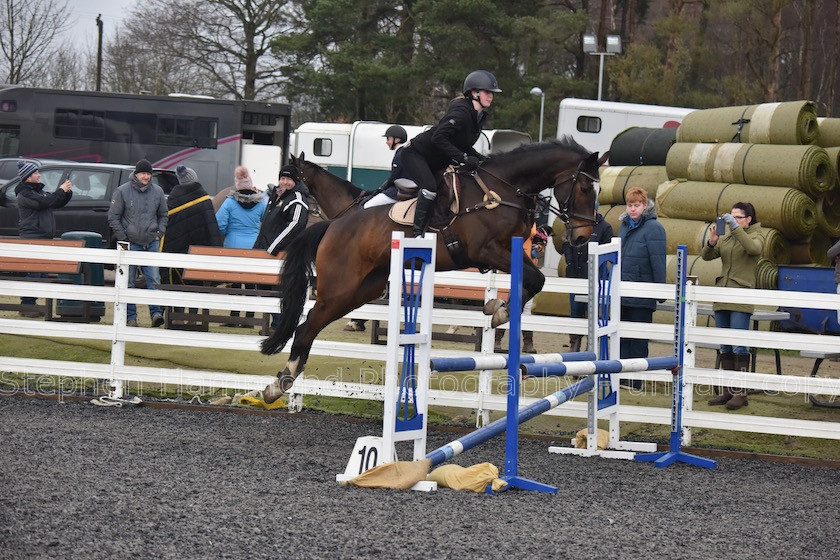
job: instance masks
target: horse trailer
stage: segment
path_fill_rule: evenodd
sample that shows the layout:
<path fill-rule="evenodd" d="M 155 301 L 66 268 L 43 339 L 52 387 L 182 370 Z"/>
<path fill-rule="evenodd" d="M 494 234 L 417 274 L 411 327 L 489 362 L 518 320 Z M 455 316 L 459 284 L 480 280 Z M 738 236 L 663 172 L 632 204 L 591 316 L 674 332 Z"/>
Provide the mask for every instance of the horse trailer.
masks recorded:
<path fill-rule="evenodd" d="M 602 153 L 608 151 L 615 137 L 626 129 L 633 127 L 662 128 L 677 128 L 684 117 L 695 109 L 679 107 L 661 106 L 570 98 L 562 100 L 559 107 L 557 138 L 565 135 L 570 136 L 590 151 Z"/>

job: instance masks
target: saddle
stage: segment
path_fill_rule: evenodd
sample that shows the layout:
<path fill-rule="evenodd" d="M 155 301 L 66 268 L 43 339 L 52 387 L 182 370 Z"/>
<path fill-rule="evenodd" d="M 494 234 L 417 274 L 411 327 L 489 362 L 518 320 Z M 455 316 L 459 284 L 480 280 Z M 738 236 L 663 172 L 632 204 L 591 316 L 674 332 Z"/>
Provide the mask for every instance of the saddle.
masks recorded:
<path fill-rule="evenodd" d="M 443 175 L 430 224 L 430 229 L 437 229 L 451 223 L 460 208 L 460 189 L 461 185 L 457 180 L 457 172 L 450 166 Z M 388 217 L 397 224 L 408 226 L 413 225 L 417 198 L 398 202 L 392 205 Z"/>

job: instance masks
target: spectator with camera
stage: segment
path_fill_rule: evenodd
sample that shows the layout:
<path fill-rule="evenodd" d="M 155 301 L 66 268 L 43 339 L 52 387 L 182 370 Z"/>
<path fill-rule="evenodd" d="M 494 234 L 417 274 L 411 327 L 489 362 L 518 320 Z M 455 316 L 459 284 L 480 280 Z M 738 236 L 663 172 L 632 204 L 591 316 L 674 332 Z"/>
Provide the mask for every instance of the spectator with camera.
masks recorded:
<path fill-rule="evenodd" d="M 720 287 L 755 288 L 755 270 L 763 248 L 763 239 L 759 232 L 761 227 L 757 220 L 754 206 L 747 202 L 736 202 L 729 213 L 721 215 L 723 222 L 728 226 L 729 234 L 720 235 L 718 229 L 714 224 L 710 229 L 709 238 L 701 253 L 703 260 L 721 259 L 721 273 L 714 285 Z M 716 327 L 748 330 L 753 307 L 749 304 L 715 302 L 713 306 Z M 745 371 L 749 369 L 750 359 L 749 348 L 744 346 L 724 344 L 720 346 L 720 363 L 723 370 Z M 709 405 L 725 405 L 728 410 L 735 410 L 748 405 L 746 389 L 733 390 L 729 387 L 720 387 L 719 394 L 708 401 Z"/>

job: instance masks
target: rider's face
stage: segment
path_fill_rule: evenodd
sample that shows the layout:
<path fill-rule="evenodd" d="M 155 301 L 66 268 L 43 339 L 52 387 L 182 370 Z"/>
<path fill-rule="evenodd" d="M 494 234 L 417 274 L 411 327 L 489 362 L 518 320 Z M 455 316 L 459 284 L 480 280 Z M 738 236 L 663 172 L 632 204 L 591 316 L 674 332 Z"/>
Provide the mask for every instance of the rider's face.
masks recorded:
<path fill-rule="evenodd" d="M 479 101 L 483 108 L 487 108 L 492 104 L 494 96 L 494 92 L 483 90 L 479 90 Z"/>

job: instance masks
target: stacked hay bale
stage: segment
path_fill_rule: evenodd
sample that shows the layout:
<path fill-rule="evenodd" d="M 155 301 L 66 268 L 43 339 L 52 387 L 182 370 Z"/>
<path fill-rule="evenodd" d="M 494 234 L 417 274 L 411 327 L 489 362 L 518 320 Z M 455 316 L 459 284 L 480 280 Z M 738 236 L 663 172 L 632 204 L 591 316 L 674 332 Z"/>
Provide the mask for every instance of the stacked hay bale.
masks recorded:
<path fill-rule="evenodd" d="M 699 255 L 716 217 L 730 211 L 736 201 L 750 202 L 755 206 L 765 240 L 763 259 L 757 270 L 757 288 L 776 289 L 778 277 L 777 264 L 810 264 L 827 265 L 825 253 L 834 238 L 840 236 L 840 190 L 838 186 L 838 159 L 840 155 L 840 119 L 817 120 L 812 102 L 797 101 L 694 111 L 686 116 L 675 134 L 675 140 L 668 148 L 664 166 L 609 168 L 602 173 L 601 211 L 616 230 L 623 210 L 623 196 L 631 186 L 642 186 L 655 199 L 657 215 L 666 230 L 669 254 L 674 254 L 677 245 L 687 244 L 690 255 Z M 712 285 L 719 273 L 720 261 L 698 266 L 699 258 L 691 258 L 689 274 L 697 267 L 701 285 Z M 613 143 L 622 143 L 623 133 Z"/>

